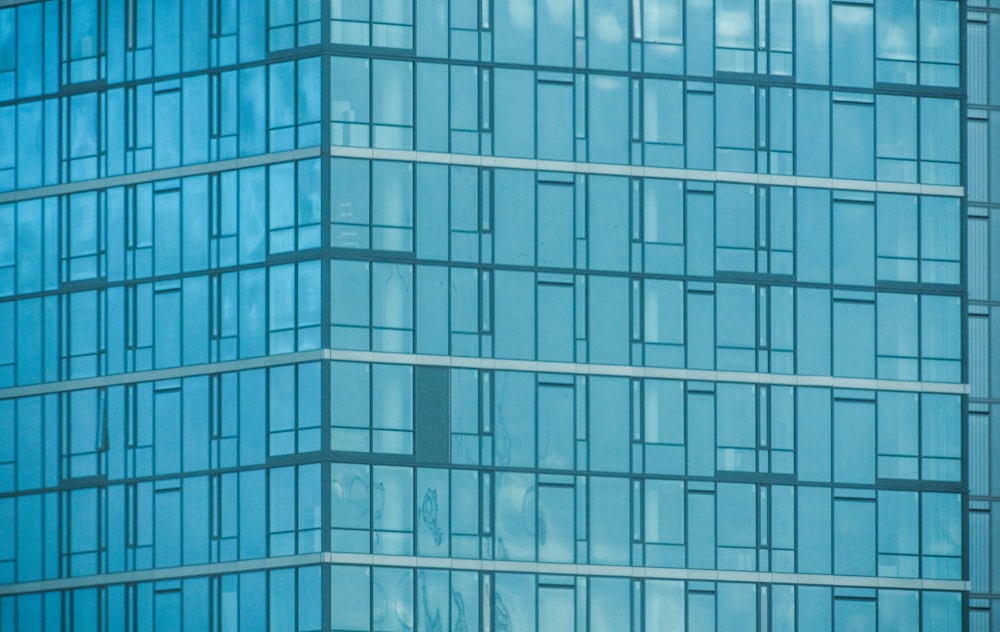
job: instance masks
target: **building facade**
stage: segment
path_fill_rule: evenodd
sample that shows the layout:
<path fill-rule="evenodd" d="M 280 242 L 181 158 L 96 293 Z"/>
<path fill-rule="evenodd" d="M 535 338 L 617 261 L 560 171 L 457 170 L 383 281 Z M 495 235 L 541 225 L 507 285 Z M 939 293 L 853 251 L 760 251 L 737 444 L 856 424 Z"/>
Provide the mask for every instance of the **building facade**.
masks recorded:
<path fill-rule="evenodd" d="M 1000 416 L 1000 339 L 998 303 L 1000 299 L 1000 155 L 1000 38 L 1000 3 L 978 0 L 968 3 L 966 24 L 968 49 L 967 79 L 968 189 L 968 356 L 970 389 L 968 413 L 969 461 L 970 620 L 972 632 L 991 632 L 1000 628 L 1000 504 L 1000 430 L 996 427 Z"/>
<path fill-rule="evenodd" d="M 287 630 L 344 632 L 586 630 L 818 632 L 1000 630 L 996 554 L 1000 487 L 989 474 L 1000 386 L 989 362 L 997 345 L 1000 70 L 1000 2 L 941 0 L 237 0 L 0 0 L 0 387 L 0 630 Z"/>

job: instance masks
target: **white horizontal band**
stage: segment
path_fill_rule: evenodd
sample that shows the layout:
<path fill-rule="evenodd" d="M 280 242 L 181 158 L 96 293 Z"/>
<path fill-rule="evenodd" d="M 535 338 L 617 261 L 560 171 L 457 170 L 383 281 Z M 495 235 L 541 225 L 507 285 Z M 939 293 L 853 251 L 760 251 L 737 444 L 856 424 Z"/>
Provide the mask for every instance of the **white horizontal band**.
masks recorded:
<path fill-rule="evenodd" d="M 857 588 L 927 590 L 966 592 L 970 590 L 969 582 L 958 580 L 938 580 L 815 574 L 734 571 L 563 563 L 546 563 L 345 553 L 315 553 L 301 555 L 122 572 L 49 580 L 0 585 L 0 596 L 129 583 L 180 579 L 200 576 L 236 573 L 322 564 L 401 567 L 415 569 L 572 575 L 590 577 L 621 577 L 635 579 L 656 579 L 767 584 L 799 584 Z"/>
<path fill-rule="evenodd" d="M 319 157 L 321 152 L 319 147 L 307 148 L 189 165 L 79 181 L 18 190 L 0 193 L 0 204 L 45 197 L 118 187 L 220 172 Z"/>
<path fill-rule="evenodd" d="M 894 182 L 688 169 L 531 159 L 434 152 L 332 146 L 330 150 L 332 156 L 439 164 L 602 175 L 609 175 L 782 186 L 963 197 L 964 187 Z M 319 147 L 314 147 L 142 172 L 18 190 L 0 193 L 0 204 L 45 197 L 159 181 L 317 157 L 321 154 Z"/>
<path fill-rule="evenodd" d="M 0 389 L 0 400 L 69 391 L 188 377 L 322 360 L 332 360 L 474 369 L 623 377 L 762 384 L 808 387 L 824 387 L 850 389 L 936 393 L 961 395 L 969 392 L 969 384 L 905 381 L 862 378 L 706 370 L 506 359 L 325 349 L 236 360 L 44 383 Z"/>
<path fill-rule="evenodd" d="M 332 156 L 427 163 L 601 175 L 610 175 L 718 182 L 878 192 L 952 196 L 964 197 L 964 188 L 960 186 L 937 185 L 869 180 L 861 180 L 692 169 L 517 158 L 420 151 L 380 149 L 332 146 Z"/>

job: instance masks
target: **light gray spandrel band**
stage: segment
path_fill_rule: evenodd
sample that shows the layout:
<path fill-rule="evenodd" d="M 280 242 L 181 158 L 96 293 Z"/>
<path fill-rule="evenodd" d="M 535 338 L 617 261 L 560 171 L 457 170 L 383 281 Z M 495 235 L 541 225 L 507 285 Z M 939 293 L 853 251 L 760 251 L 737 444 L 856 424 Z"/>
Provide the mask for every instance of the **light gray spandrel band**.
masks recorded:
<path fill-rule="evenodd" d="M 237 573 L 323 564 L 401 567 L 405 568 L 569 575 L 593 577 L 615 577 L 765 584 L 785 584 L 967 592 L 970 587 L 967 581 L 935 580 L 812 574 L 730 571 L 559 563 L 543 563 L 347 553 L 313 553 L 300 555 L 104 574 L 88 576 L 0 585 L 0 595 L 14 595 L 130 583 L 178 579 L 199 576 Z"/>
<path fill-rule="evenodd" d="M 359 148 L 335 146 L 330 148 L 331 156 L 424 163 L 602 175 L 609 175 L 782 186 L 963 197 L 964 187 L 892 182 L 701 170 L 530 159 L 417 151 Z M 166 180 L 319 157 L 322 149 L 314 147 L 301 149 L 95 179 L 11 191 L 0 193 L 0 204 L 67 194 Z"/>
<path fill-rule="evenodd" d="M 565 172 L 583 174 L 608 175 L 782 186 L 931 195 L 964 197 L 964 188 L 960 186 L 935 185 L 871 180 L 859 180 L 736 172 L 609 164 L 517 158 L 419 151 L 361 148 L 333 146 L 330 153 L 335 157 L 362 158 L 369 159 L 527 170 Z"/>
<path fill-rule="evenodd" d="M 190 165 L 80 181 L 12 191 L 0 193 L 0 204 L 67 194 L 174 179 L 273 164 L 320 157 L 321 151 L 319 147 L 313 147 Z"/>
<path fill-rule="evenodd" d="M 0 400 L 69 391 L 171 379 L 325 360 L 508 371 L 642 378 L 823 387 L 866 390 L 920 392 L 964 395 L 969 393 L 969 384 L 906 381 L 820 376 L 650 367 L 502 359 L 326 349 L 269 356 L 112 375 L 44 383 L 0 389 Z"/>

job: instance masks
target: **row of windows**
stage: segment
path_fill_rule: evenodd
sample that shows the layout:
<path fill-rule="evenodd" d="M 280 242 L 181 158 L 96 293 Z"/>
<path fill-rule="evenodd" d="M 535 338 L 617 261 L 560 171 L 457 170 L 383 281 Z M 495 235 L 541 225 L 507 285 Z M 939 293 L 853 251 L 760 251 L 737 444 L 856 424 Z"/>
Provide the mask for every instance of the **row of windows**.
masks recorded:
<path fill-rule="evenodd" d="M 849 6 L 826 0 L 721 0 L 695 3 L 678 0 L 643 0 L 631 4 L 601 0 L 553 6 L 506 0 L 482 4 L 477 15 L 475 3 L 452 2 L 449 24 L 446 0 L 416 3 L 416 14 L 408 11 L 408 0 L 395 12 L 368 13 L 366 2 L 333 10 L 333 43 L 402 48 L 415 47 L 416 54 L 508 63 L 710 76 L 715 72 L 756 73 L 792 77 L 800 82 L 869 87 L 875 82 L 957 87 L 959 83 L 959 19 L 957 3 L 946 0 L 912 0 L 887 7 L 865 1 Z M 412 32 L 414 14 L 418 24 L 414 39 Z"/>
<path fill-rule="evenodd" d="M 692 382 L 652 379 L 638 380 L 592 376 L 588 378 L 515 372 L 490 373 L 453 369 L 450 378 L 451 462 L 558 470 L 581 469 L 661 475 L 715 476 L 724 472 L 753 472 L 795 475 L 798 481 L 847 483 L 869 485 L 885 479 L 961 480 L 961 398 L 950 395 L 852 391 L 816 388 Z M 344 384 L 363 390 L 356 376 L 370 371 L 365 364 L 333 363 L 331 397 L 342 404 L 332 411 L 333 449 L 342 449 L 359 424 L 358 406 L 343 406 Z"/>
<path fill-rule="evenodd" d="M 216 632 L 254 631 L 301 632 L 319 632 L 322 628 L 322 569 L 318 566 L 305 567 L 150 582 L 5 597 L 0 598 L 0 625 L 5 630 L 24 632 L 71 630 L 78 632 L 137 632 L 143 630 L 200 630 Z"/>
<path fill-rule="evenodd" d="M 49 1 L 0 9 L 0 101 L 55 93 L 63 85 L 101 80 L 112 84 L 193 72 L 266 59 L 268 51 L 320 43 L 319 0 L 225 0 L 214 3 L 200 3 L 189 0 L 135 0 L 111 5 L 94 0 Z"/>
<path fill-rule="evenodd" d="M 412 253 L 419 259 L 554 268 L 701 276 L 721 274 L 769 274 L 811 283 L 869 286 L 884 282 L 956 284 L 961 280 L 961 206 L 958 198 L 739 184 L 509 170 L 417 163 L 334 158 L 331 167 L 331 246 Z M 63 283 L 102 278 L 111 282 L 263 262 L 271 255 L 322 246 L 321 160 L 314 159 L 0 205 L 0 296 L 56 289 Z M 994 240 L 983 220 L 970 224 L 970 251 L 981 260 Z"/>
<path fill-rule="evenodd" d="M 974 402 L 969 405 L 968 421 L 969 445 L 967 460 L 969 492 L 971 496 L 983 497 L 987 496 L 1000 497 L 1000 467 L 991 463 L 991 454 L 996 451 L 995 445 L 1000 445 L 1000 431 L 991 431 L 992 419 L 1000 419 L 1000 405 Z"/>
<path fill-rule="evenodd" d="M 501 156 L 732 171 L 955 185 L 960 183 L 960 109 L 958 99 L 856 93 L 673 80 L 506 69 L 494 69 L 356 57 L 331 58 L 332 144 L 338 145 L 494 155 Z"/>
<path fill-rule="evenodd" d="M 970 301 L 1000 301 L 1000 269 L 991 263 L 1000 259 L 1000 210 L 970 207 L 968 213 L 967 225 L 968 237 L 968 291 Z"/>
<path fill-rule="evenodd" d="M 968 158 L 967 162 L 968 180 L 968 199 L 974 203 L 1000 203 L 1000 161 L 997 157 L 1000 146 L 1000 111 L 990 110 L 970 109 L 966 127 L 968 138 Z"/>
<path fill-rule="evenodd" d="M 971 106 L 1000 104 L 1000 65 L 988 62 L 996 57 L 996 52 L 1000 43 L 1000 13 L 979 13 L 973 9 L 974 2 L 968 2 L 970 10 L 967 14 L 967 55 L 968 63 L 966 67 L 968 98 L 968 102 Z M 978 6 L 985 6 L 985 0 L 981 0 Z"/>
<path fill-rule="evenodd" d="M 0 401 L 0 432 L 12 439 L 0 446 L 0 492 L 55 487 L 63 481 L 99 476 L 114 480 L 264 464 L 274 457 L 322 450 L 322 427 L 330 426 L 330 449 L 339 452 L 412 455 L 418 463 L 496 466 L 569 472 L 581 471 L 712 477 L 723 473 L 778 474 L 781 480 L 858 485 L 897 484 L 902 480 L 960 481 L 962 448 L 961 396 L 956 395 L 682 381 L 426 367 L 334 361 L 326 366 L 316 362 Z M 980 424 L 969 430 L 989 447 Z M 322 412 L 323 394 L 329 393 L 331 411 Z"/>
<path fill-rule="evenodd" d="M 970 393 L 971 398 L 1000 399 L 1000 359 L 1000 323 L 1000 306 L 992 306 L 972 305 L 969 310 L 968 325 L 969 342 L 968 353 Z"/>
<path fill-rule="evenodd" d="M 321 629 L 322 590 L 330 590 L 332 629 L 338 632 L 394 632 L 452 630 L 457 632 L 545 630 L 608 632 L 654 628 L 666 632 L 850 632 L 856 630 L 949 630 L 962 628 L 961 593 L 887 589 L 834 588 L 804 585 L 763 585 L 714 582 L 547 575 L 332 565 L 327 589 L 320 567 L 305 567 L 129 584 L 0 598 L 0 622 L 5 629 L 23 631 L 71 629 L 77 632 L 160 629 L 255 632 L 264 630 L 314 632 Z"/>
<path fill-rule="evenodd" d="M 438 469 L 341 463 L 281 467 L 0 498 L 0 517 L 12 528 L 0 548 L 0 579 L 3 583 L 321 552 L 324 527 L 328 528 L 333 552 L 564 563 L 939 579 L 962 579 L 962 501 L 959 493 L 876 490 L 780 485 Z M 330 522 L 325 524 L 322 508 L 329 502 Z M 322 481 L 329 466 L 329 486 Z"/>
<path fill-rule="evenodd" d="M 0 159 L 0 190 L 13 190 L 131 173 L 319 145 L 320 139 L 320 58 L 319 57 L 172 80 L 0 107 L 0 137 L 10 139 L 10 149 Z"/>
<path fill-rule="evenodd" d="M 0 296 L 57 289 L 61 284 L 103 278 L 111 282 L 265 261 L 268 255 L 321 247 L 320 219 L 321 215 L 320 160 L 308 160 L 193 177 L 0 205 Z"/>
<path fill-rule="evenodd" d="M 840 290 L 496 270 L 345 260 L 330 263 L 330 346 L 337 349 L 718 370 L 944 382 L 962 382 L 962 302 L 959 296 Z M 182 279 L 0 302 L 0 322 L 10 323 L 0 345 L 0 387 L 56 381 L 316 349 L 324 346 L 322 261 L 306 261 Z"/>
<path fill-rule="evenodd" d="M 678 0 L 643 0 L 632 4 L 603 0 L 540 7 L 520 0 L 498 0 L 494 3 L 398 0 L 365 0 L 331 3 L 330 42 L 343 45 L 412 50 L 423 56 L 572 68 L 576 67 L 710 76 L 716 72 L 771 74 L 810 83 L 871 87 L 873 82 L 954 87 L 959 85 L 959 6 L 954 0 L 910 0 L 885 7 L 869 1 L 851 5 L 823 0 L 717 0 L 716 5 Z M 54 1 L 0 10 L 0 100 L 50 93 L 61 85 L 103 79 L 114 83 L 260 60 L 269 52 L 322 43 L 320 0 L 232 0 L 204 6 L 180 0 L 106 7 L 93 0 L 73 0 L 60 7 Z M 40 49 L 53 52 L 42 56 L 33 54 Z"/>
<path fill-rule="evenodd" d="M 869 286 L 882 281 L 954 284 L 960 281 L 961 209 L 957 198 L 736 184 L 527 171 L 333 158 L 331 173 L 332 246 L 414 252 L 418 258 L 531 266 L 711 276 L 721 272 L 793 276 L 799 281 Z"/>
<path fill-rule="evenodd" d="M 5 583 L 214 562 L 318 552 L 322 550 L 322 501 L 321 464 L 315 464 L 119 485 L 0 499 L 0 512 L 12 535 L 0 545 L 0 576 Z"/>
<path fill-rule="evenodd" d="M 1000 162 L 995 157 L 997 145 L 1000 140 L 1000 117 L 997 112 L 974 108 L 1000 104 L 1000 64 L 995 62 L 1000 43 L 1000 13 L 974 13 L 973 7 L 1000 6 L 995 0 L 976 0 L 969 2 L 967 17 L 967 85 L 970 108 L 966 128 L 968 139 L 968 195 L 970 202 L 1000 202 Z M 1000 299 L 1000 279 L 995 262 L 999 253 L 1000 227 L 989 209 L 970 206 L 968 223 L 968 286 L 970 301 L 987 301 Z M 971 402 L 968 415 L 969 435 L 968 477 L 970 496 L 1000 496 L 1000 470 L 996 457 L 1000 434 L 991 429 L 1000 415 L 997 405 Z M 996 503 L 971 500 L 969 515 L 969 576 L 972 594 L 987 594 L 1000 592 L 1000 567 L 995 563 L 998 553 L 995 543 L 1000 525 Z M 991 369 L 1000 339 L 997 308 L 984 305 L 970 305 L 969 326 L 969 379 L 972 398 L 995 398 L 1000 396 L 1000 378 L 995 366 Z M 991 601 L 970 598 L 969 626 L 972 631 L 985 630 L 1000 625 L 1000 618 L 991 611 Z"/>
<path fill-rule="evenodd" d="M 832 92 L 789 88 L 582 75 L 444 65 L 355 57 L 332 57 L 332 144 L 340 145 L 653 166 L 953 185 L 960 184 L 960 111 L 958 99 Z M 41 186 L 318 145 L 320 140 L 320 58 L 301 60 L 0 107 L 0 135 L 15 140 L 14 149 L 0 160 L 0 190 Z"/>
<path fill-rule="evenodd" d="M 961 503 L 958 494 L 845 490 L 742 483 L 711 483 L 595 477 L 577 477 L 506 472 L 484 473 L 419 469 L 415 476 L 407 467 L 332 464 L 332 549 L 339 552 L 474 558 L 555 563 L 581 563 L 775 572 L 835 573 L 839 575 L 961 578 Z M 480 498 L 478 517 L 473 512 L 477 492 Z"/>
<path fill-rule="evenodd" d="M 969 515 L 969 576 L 972 594 L 987 594 L 1000 592 L 1000 568 L 990 562 L 1000 552 L 995 535 L 1000 527 L 998 520 L 1000 513 L 1000 505 L 995 501 L 971 501 Z"/>
<path fill-rule="evenodd" d="M 961 313 L 959 297 L 861 292 L 754 285 L 651 280 L 637 281 L 621 277 L 570 275 L 496 270 L 493 274 L 466 269 L 352 261 L 331 262 L 331 347 L 345 349 L 459 355 L 520 359 L 784 373 L 949 382 L 961 381 Z"/>
<path fill-rule="evenodd" d="M 480 575 L 465 572 L 334 566 L 332 572 L 333 629 L 339 632 L 365 632 L 376 630 L 433 630 L 450 620 L 455 630 L 585 630 L 597 632 L 655 629 L 667 632 L 743 632 L 747 630 L 841 632 L 882 629 L 931 630 L 961 626 L 961 601 L 959 593 L 856 589 L 782 585 L 772 586 L 708 582 L 593 577 L 583 578 L 507 573 Z M 381 587 L 396 582 L 395 592 Z M 397 621 L 390 620 L 395 610 Z"/>

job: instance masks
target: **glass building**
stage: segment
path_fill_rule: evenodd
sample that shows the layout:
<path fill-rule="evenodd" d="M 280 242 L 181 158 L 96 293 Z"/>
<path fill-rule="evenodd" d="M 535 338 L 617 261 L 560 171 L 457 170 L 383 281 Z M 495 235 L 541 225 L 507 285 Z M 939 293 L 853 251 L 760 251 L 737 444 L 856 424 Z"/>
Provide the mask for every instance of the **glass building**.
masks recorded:
<path fill-rule="evenodd" d="M 1000 631 L 1000 455 L 1000 299 L 1000 0 L 115 0 L 0 1 L 0 630 L 122 631 L 520 632 L 529 631 L 809 632 Z"/>
<path fill-rule="evenodd" d="M 967 167 L 968 233 L 967 237 L 968 297 L 968 378 L 970 389 L 968 410 L 969 532 L 971 593 L 970 598 L 970 629 L 974 632 L 993 632 L 1000 629 L 1000 267 L 1000 3 L 996 0 L 969 0 L 966 15 L 968 59 L 965 73 L 967 77 Z"/>

